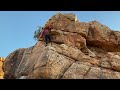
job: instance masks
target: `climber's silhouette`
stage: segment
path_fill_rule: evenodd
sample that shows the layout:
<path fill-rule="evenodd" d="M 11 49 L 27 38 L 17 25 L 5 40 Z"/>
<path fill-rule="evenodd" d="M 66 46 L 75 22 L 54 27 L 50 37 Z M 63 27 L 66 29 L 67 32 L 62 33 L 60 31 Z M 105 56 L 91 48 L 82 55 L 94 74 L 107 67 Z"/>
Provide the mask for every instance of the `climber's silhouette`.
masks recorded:
<path fill-rule="evenodd" d="M 44 37 L 44 40 L 46 44 L 46 47 L 50 41 L 51 43 L 51 34 L 50 33 L 52 28 L 50 27 L 45 27 L 44 29 L 43 27 L 43 32 L 41 33 L 40 38 Z"/>

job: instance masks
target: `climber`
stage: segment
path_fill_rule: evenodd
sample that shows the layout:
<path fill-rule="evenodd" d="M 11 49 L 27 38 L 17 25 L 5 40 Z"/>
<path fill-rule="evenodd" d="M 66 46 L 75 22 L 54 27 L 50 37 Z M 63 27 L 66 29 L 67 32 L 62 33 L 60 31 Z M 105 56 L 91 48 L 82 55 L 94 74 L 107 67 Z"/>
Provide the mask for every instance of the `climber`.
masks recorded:
<path fill-rule="evenodd" d="M 44 40 L 46 44 L 46 47 L 50 41 L 51 43 L 51 34 L 50 33 L 52 28 L 50 27 L 45 27 L 44 29 L 43 27 L 43 32 L 41 33 L 40 38 L 43 38 L 44 36 Z"/>

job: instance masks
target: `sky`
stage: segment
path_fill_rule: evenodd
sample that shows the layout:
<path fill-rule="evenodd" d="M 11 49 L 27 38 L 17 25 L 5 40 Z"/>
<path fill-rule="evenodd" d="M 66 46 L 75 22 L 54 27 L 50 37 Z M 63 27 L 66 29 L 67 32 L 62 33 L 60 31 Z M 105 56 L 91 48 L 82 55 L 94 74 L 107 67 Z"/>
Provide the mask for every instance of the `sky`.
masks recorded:
<path fill-rule="evenodd" d="M 54 15 L 59 12 L 64 13 L 72 13 L 76 14 L 80 22 L 89 22 L 95 20 L 96 20 L 105 25 L 109 27 L 110 29 L 119 31 L 120 29 L 120 11 L 0 11 L 0 56 L 6 58 L 9 54 L 17 49 L 22 48 L 27 48 L 32 46 L 36 44 L 37 41 L 33 38 L 34 34 L 34 31 L 38 29 L 38 26 L 44 26 L 47 21 Z"/>

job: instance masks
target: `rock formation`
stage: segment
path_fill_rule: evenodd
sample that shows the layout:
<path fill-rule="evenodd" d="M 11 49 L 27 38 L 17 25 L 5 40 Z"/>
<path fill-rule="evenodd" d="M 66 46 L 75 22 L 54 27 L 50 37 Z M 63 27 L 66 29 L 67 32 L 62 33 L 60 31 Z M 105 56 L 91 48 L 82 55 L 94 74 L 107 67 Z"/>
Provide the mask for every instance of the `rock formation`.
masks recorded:
<path fill-rule="evenodd" d="M 3 79 L 4 73 L 2 69 L 2 66 L 5 59 L 2 57 L 0 57 L 0 79 Z"/>
<path fill-rule="evenodd" d="M 88 23 L 78 21 L 76 15 L 74 14 L 64 14 L 58 13 L 49 19 L 45 26 L 52 26 L 53 28 L 51 33 L 52 35 L 52 43 L 49 43 L 46 47 L 42 37 L 33 47 L 27 48 L 18 49 L 11 53 L 6 59 L 3 65 L 4 74 L 4 78 L 7 79 L 120 79 L 120 38 L 120 32 L 111 30 L 110 28 L 102 24 L 97 21 L 88 22 Z"/>

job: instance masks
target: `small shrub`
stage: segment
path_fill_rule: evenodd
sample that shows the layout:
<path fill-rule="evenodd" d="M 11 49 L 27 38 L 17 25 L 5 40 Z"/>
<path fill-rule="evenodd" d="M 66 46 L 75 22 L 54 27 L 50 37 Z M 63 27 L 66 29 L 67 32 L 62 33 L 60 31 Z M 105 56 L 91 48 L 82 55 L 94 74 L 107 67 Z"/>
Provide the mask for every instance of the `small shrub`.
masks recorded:
<path fill-rule="evenodd" d="M 40 35 L 42 31 L 42 27 L 40 25 L 39 29 L 34 32 L 34 37 L 32 37 L 36 40 L 38 40 Z"/>

